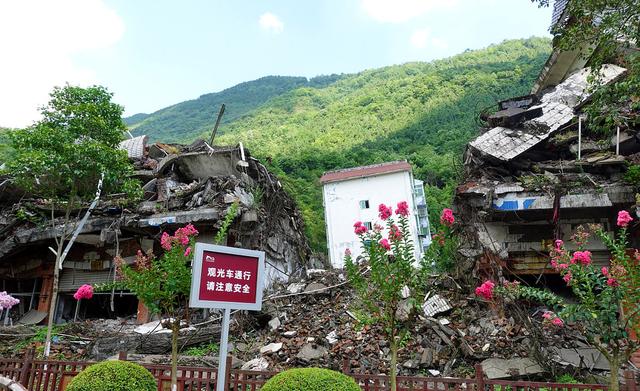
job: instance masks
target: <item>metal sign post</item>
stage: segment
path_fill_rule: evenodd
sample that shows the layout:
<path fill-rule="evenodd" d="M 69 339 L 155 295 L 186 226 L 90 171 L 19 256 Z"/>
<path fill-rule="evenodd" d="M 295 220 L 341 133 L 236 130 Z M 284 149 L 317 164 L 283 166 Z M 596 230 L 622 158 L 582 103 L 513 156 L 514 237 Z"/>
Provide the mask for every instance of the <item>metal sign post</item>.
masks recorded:
<path fill-rule="evenodd" d="M 220 349 L 216 391 L 226 391 L 226 361 L 231 309 L 250 310 L 260 311 L 262 307 L 262 296 L 265 274 L 265 252 L 200 243 L 196 243 L 192 271 L 192 280 L 190 296 L 190 308 L 219 308 L 224 309 L 220 345 Z"/>

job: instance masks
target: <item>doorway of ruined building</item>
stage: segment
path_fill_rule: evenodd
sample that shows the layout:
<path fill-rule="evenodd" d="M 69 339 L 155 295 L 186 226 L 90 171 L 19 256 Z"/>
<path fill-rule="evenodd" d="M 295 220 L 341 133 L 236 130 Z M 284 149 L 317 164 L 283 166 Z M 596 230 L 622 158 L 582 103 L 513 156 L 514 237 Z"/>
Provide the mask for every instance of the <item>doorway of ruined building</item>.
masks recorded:
<path fill-rule="evenodd" d="M 138 300 L 136 296 L 127 292 L 115 292 L 113 296 L 113 310 L 111 303 L 111 293 L 94 293 L 92 299 L 76 301 L 71 292 L 65 292 L 60 294 L 58 304 L 56 323 L 65 323 L 74 321 L 77 306 L 78 317 L 77 321 L 97 319 L 135 319 L 138 308 Z"/>
<path fill-rule="evenodd" d="M 4 325 L 15 324 L 23 315 L 31 310 L 37 308 L 40 295 L 40 290 L 42 282 L 41 278 L 0 278 L 0 291 L 5 291 L 12 296 L 20 300 L 20 302 L 9 310 L 2 311 L 0 314 L 0 325 Z"/>

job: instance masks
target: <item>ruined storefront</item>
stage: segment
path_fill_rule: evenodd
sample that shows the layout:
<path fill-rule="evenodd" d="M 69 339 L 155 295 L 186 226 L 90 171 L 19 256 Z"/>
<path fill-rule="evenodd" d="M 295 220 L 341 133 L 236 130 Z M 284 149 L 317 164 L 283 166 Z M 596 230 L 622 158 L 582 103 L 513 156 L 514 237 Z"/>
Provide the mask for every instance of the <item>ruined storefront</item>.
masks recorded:
<path fill-rule="evenodd" d="M 228 209 L 234 203 L 239 204 L 239 213 L 229 231 L 226 245 L 263 250 L 266 254 L 268 280 L 285 279 L 296 273 L 302 273 L 309 259 L 310 249 L 305 236 L 302 217 L 293 200 L 284 190 L 278 179 L 240 145 L 235 147 L 212 147 L 202 140 L 188 146 L 159 144 L 146 145 L 146 137 L 138 137 L 123 142 L 121 147 L 127 150 L 144 191 L 143 201 L 133 206 L 118 195 L 108 195 L 102 198 L 81 230 L 64 262 L 60 277 L 60 295 L 56 317 L 57 322 L 74 318 L 76 301 L 71 297 L 80 285 L 108 283 L 115 280 L 113 258 L 118 253 L 128 262 L 133 262 L 137 251 L 161 253 L 159 240 L 162 231 L 171 231 L 188 223 L 195 225 L 200 232 L 199 241 L 212 242 Z M 37 323 L 47 316 L 52 286 L 54 254 L 51 250 L 56 233 L 51 222 L 51 212 L 47 200 L 33 199 L 12 187 L 10 181 L 4 181 L 0 190 L 0 289 L 22 300 L 12 311 L 11 318 L 16 321 L 25 315 L 24 322 Z M 127 292 L 101 292 L 79 311 L 83 317 L 124 317 L 137 314 L 144 321 L 147 316 L 144 306 L 139 306 L 136 298 Z M 86 208 L 73 213 L 78 216 L 84 215 Z"/>
<path fill-rule="evenodd" d="M 616 213 L 635 204 L 635 189 L 624 181 L 624 177 L 628 164 L 640 150 L 640 142 L 635 129 L 620 129 L 618 137 L 600 136 L 586 129 L 581 110 L 589 101 L 592 91 L 589 84 L 591 68 L 582 68 L 572 73 L 555 86 L 544 86 L 553 67 L 552 58 L 533 90 L 545 87 L 539 94 L 520 97 L 501 102 L 497 112 L 486 118 L 488 129 L 469 144 L 464 158 L 465 170 L 464 180 L 456 191 L 455 208 L 465 223 L 465 244 L 460 251 L 466 262 L 466 269 L 476 268 L 481 274 L 497 276 L 505 275 L 534 276 L 538 279 L 555 273 L 548 263 L 548 250 L 556 238 L 568 241 L 580 225 L 599 222 L 608 232 L 614 230 Z M 600 85 L 614 83 L 626 74 L 624 68 L 609 63 L 601 71 Z M 609 254 L 602 242 L 592 239 L 587 248 L 592 252 L 595 264 L 608 265 Z"/>

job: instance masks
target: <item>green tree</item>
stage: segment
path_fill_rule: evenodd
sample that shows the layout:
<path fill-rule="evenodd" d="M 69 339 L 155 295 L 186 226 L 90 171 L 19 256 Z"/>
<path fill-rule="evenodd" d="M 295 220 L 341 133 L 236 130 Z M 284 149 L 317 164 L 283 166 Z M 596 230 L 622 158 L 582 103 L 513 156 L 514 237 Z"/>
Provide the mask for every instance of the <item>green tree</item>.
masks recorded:
<path fill-rule="evenodd" d="M 65 244 L 71 237 L 79 219 L 72 212 L 96 196 L 96 187 L 101 188 L 102 192 L 126 192 L 131 198 L 140 195 L 139 184 L 128 177 L 133 172 L 125 152 L 117 149 L 125 127 L 121 120 L 123 107 L 112 102 L 112 94 L 100 86 L 82 88 L 67 85 L 53 89 L 49 103 L 41 109 L 42 119 L 27 129 L 10 131 L 10 135 L 14 158 L 7 163 L 7 170 L 15 184 L 33 196 L 44 198 L 50 205 L 52 229 L 56 232 L 55 242 L 56 248 L 52 297 L 48 320 L 48 330 L 45 345 L 45 355 L 49 354 L 52 328 L 58 293 L 58 280 Z M 60 211 L 63 221 L 55 218 Z"/>
<path fill-rule="evenodd" d="M 355 233 L 360 239 L 366 264 L 369 270 L 365 272 L 352 258 L 349 251 L 345 257 L 345 264 L 348 276 L 356 291 L 363 307 L 370 315 L 370 321 L 382 325 L 389 343 L 391 356 L 390 369 L 390 391 L 397 391 L 397 354 L 401 343 L 410 337 L 408 317 L 422 292 L 420 274 L 413 268 L 417 263 L 414 254 L 414 248 L 409 227 L 409 214 L 407 202 L 400 202 L 396 211 L 397 225 L 392 216 L 392 209 L 382 204 L 379 207 L 380 217 L 385 223 L 385 227 L 377 224 L 370 232 L 361 222 L 354 223 Z"/>

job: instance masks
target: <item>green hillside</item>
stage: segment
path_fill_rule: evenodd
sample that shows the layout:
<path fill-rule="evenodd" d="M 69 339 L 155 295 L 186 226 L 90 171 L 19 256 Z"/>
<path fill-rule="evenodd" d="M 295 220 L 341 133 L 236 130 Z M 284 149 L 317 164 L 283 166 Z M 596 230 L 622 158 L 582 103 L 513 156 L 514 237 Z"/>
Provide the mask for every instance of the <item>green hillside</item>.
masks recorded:
<path fill-rule="evenodd" d="M 6 161 L 10 156 L 13 151 L 10 145 L 10 141 L 8 133 L 11 129 L 0 127 L 0 165 Z"/>
<path fill-rule="evenodd" d="M 425 181 L 432 221 L 437 219 L 437 212 L 449 204 L 464 146 L 478 132 L 478 112 L 494 105 L 497 100 L 528 93 L 550 51 L 550 41 L 541 37 L 523 40 L 511 40 L 480 50 L 468 51 L 453 57 L 428 63 L 417 62 L 371 70 L 348 76 L 323 88 L 299 88 L 274 98 L 254 112 L 222 127 L 218 144 L 229 144 L 241 141 L 257 156 L 271 162 L 269 167 L 279 174 L 300 205 L 306 218 L 308 234 L 315 248 L 322 249 L 325 243 L 321 190 L 318 179 L 324 171 L 397 159 L 407 159 L 415 166 L 415 176 Z"/>
<path fill-rule="evenodd" d="M 221 105 L 225 102 L 226 108 L 221 124 L 228 124 L 242 117 L 274 97 L 300 87 L 322 87 L 341 79 L 339 75 L 316 77 L 309 80 L 303 77 L 269 76 L 252 81 L 242 83 L 217 93 L 205 94 L 196 99 L 179 103 L 150 114 L 139 113 L 124 119 L 134 135 L 147 134 L 152 141 L 159 140 L 165 142 L 178 142 L 186 140 L 192 140 L 203 132 L 210 132 L 214 125 Z"/>

